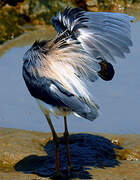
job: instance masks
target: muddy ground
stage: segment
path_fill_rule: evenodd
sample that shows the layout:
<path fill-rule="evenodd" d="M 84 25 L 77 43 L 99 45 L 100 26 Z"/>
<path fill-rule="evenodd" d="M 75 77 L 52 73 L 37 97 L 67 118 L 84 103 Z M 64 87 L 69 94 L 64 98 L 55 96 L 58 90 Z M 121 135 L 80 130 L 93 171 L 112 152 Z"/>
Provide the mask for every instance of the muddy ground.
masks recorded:
<path fill-rule="evenodd" d="M 72 163 L 75 170 L 75 172 L 71 173 L 67 173 L 67 162 L 65 146 L 64 140 L 61 133 L 59 133 L 60 139 L 60 158 L 61 170 L 66 180 L 67 179 L 82 179 L 105 180 L 140 180 L 140 135 L 117 135 L 113 134 L 83 133 L 78 134 L 76 133 L 70 135 L 70 147 Z M 4 128 L 0 128 L 0 179 L 9 180 L 13 179 L 16 180 L 37 180 L 52 179 L 52 177 L 55 173 L 55 166 L 54 147 L 51 134 L 47 133 L 22 130 Z"/>

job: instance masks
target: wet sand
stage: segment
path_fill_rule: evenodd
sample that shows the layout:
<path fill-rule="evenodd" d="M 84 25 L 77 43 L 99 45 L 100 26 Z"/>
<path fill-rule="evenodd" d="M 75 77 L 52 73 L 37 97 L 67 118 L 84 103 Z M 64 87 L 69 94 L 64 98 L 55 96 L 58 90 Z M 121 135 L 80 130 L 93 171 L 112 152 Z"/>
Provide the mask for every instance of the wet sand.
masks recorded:
<path fill-rule="evenodd" d="M 67 165 L 65 146 L 64 140 L 61 133 L 59 133 L 60 139 L 60 159 L 61 169 L 67 179 L 83 179 L 106 180 L 140 180 L 140 135 L 117 135 L 113 134 L 85 133 L 75 133 L 70 135 L 70 146 L 72 162 L 73 165 L 76 170 L 73 174 L 68 176 L 66 171 Z M 13 179 L 16 180 L 31 180 L 35 180 L 52 179 L 50 178 L 55 172 L 55 168 L 54 147 L 51 134 L 47 133 L 31 131 L 5 128 L 0 128 L 0 142 L 1 146 L 0 151 L 0 179 L 9 180 Z"/>

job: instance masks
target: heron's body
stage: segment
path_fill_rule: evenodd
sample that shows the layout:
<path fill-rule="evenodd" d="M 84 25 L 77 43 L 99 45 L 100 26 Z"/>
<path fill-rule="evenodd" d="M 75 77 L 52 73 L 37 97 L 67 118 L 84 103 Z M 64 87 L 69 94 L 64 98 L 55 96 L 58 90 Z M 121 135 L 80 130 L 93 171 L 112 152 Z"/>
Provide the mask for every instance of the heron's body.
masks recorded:
<path fill-rule="evenodd" d="M 50 119 L 49 114 L 51 113 L 57 116 L 64 116 L 65 128 L 65 134 L 68 156 L 68 164 L 71 169 L 71 165 L 68 141 L 68 133 L 66 121 L 66 116 L 71 113 L 73 113 L 92 121 L 98 117 L 98 107 L 94 102 L 92 96 L 88 91 L 86 81 L 94 82 L 98 77 L 98 76 L 107 81 L 112 79 L 114 75 L 114 69 L 111 63 L 116 61 L 114 57 L 124 58 L 126 53 L 130 52 L 130 46 L 132 46 L 130 26 L 130 21 L 134 20 L 134 18 L 124 14 L 114 13 L 104 13 L 86 12 L 77 8 L 74 9 L 66 8 L 61 15 L 59 11 L 56 16 L 52 18 L 53 25 L 57 32 L 57 35 L 51 40 L 47 41 L 35 42 L 29 50 L 25 54 L 23 60 L 24 60 L 23 69 L 23 76 L 28 89 L 33 97 L 36 99 L 42 111 L 46 117 L 50 126 L 56 146 L 56 169 L 59 173 L 58 148 L 58 139 L 55 131 Z"/>
<path fill-rule="evenodd" d="M 38 99 L 36 99 L 39 106 L 43 113 L 46 115 L 50 114 L 50 113 L 55 115 L 56 116 L 64 116 L 62 117 L 69 115 L 71 113 L 70 109 L 67 108 L 63 106 L 62 107 L 58 107 L 45 103 L 42 101 Z"/>

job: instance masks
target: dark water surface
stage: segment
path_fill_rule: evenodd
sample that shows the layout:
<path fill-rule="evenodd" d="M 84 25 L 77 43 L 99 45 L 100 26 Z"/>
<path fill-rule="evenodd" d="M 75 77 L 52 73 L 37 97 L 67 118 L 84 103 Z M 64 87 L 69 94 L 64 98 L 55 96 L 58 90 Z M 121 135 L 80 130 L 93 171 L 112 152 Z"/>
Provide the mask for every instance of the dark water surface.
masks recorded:
<path fill-rule="evenodd" d="M 119 62 L 115 65 L 116 73 L 114 79 L 110 82 L 105 82 L 100 79 L 94 83 L 91 90 L 96 102 L 100 107 L 100 116 L 93 122 L 88 121 L 88 120 L 76 117 L 72 115 L 68 117 L 69 130 L 73 132 L 94 131 L 98 132 L 109 133 L 121 133 L 136 134 L 140 133 L 140 66 L 140 22 L 132 23 L 132 37 L 134 46 L 131 49 L 131 54 L 127 55 L 125 60 L 123 59 L 117 61 Z M 46 121 L 43 115 L 37 105 L 35 100 L 31 97 L 26 87 L 22 78 L 22 59 L 25 52 L 30 46 L 26 46 L 22 47 L 14 47 L 8 50 L 0 59 L 0 127 L 16 128 L 49 132 L 50 130 Z M 55 126 L 57 131 L 63 131 L 63 122 L 62 118 L 57 118 L 53 117 L 53 122 Z"/>

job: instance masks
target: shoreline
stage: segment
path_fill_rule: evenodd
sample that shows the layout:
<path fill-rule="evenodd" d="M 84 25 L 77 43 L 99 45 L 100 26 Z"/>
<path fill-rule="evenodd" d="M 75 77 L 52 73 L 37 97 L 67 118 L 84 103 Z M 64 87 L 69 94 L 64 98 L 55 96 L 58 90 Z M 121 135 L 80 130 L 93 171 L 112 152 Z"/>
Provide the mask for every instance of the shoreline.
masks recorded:
<path fill-rule="evenodd" d="M 140 134 L 135 135 L 131 134 L 124 135 L 95 133 L 74 133 L 70 134 L 70 144 L 72 157 L 77 153 L 80 155 L 75 157 L 80 165 L 83 169 L 80 170 L 79 179 L 81 179 L 80 176 L 83 172 L 85 175 L 85 166 L 89 168 L 87 171 L 91 176 L 96 177 L 97 180 L 102 178 L 112 180 L 121 180 L 125 178 L 126 180 L 133 179 L 137 180 L 140 175 Z M 0 127 L 0 142 L 1 146 L 0 151 L 0 178 L 7 180 L 13 177 L 15 180 L 24 179 L 32 179 L 34 178 L 42 180 L 51 177 L 47 174 L 44 174 L 45 178 L 38 174 L 40 173 L 48 173 L 40 168 L 49 168 L 53 165 L 48 161 L 53 155 L 53 145 L 51 133 L 38 132 L 34 131 L 22 130 L 18 129 L 4 128 Z M 60 140 L 60 153 L 63 157 L 64 145 L 64 140 L 62 136 L 62 133 L 58 133 Z M 86 163 L 90 160 L 93 161 L 93 165 Z M 131 169 L 133 176 L 130 175 L 130 169 Z M 93 158 L 90 157 L 93 152 Z M 102 165 L 105 169 L 99 167 Z M 36 169 L 36 173 L 32 172 Z M 85 156 L 86 158 L 87 161 L 85 161 Z M 98 163 L 98 158 L 100 160 Z M 40 161 L 42 162 L 40 165 Z"/>

